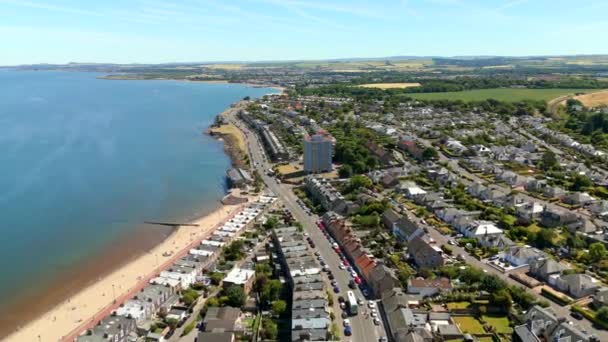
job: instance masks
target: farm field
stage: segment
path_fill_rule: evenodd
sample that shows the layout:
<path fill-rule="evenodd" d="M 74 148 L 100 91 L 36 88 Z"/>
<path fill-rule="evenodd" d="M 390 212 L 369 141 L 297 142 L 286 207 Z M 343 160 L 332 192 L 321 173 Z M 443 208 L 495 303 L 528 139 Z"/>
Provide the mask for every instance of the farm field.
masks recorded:
<path fill-rule="evenodd" d="M 589 89 L 528 89 L 506 88 L 499 88 L 495 89 L 487 89 L 453 92 L 423 93 L 409 93 L 404 95 L 412 98 L 424 100 L 451 100 L 474 101 L 482 101 L 488 99 L 493 99 L 501 101 L 514 102 L 525 100 L 541 100 L 548 101 L 557 97 L 569 94 L 582 93 L 588 93 L 594 91 Z"/>
<path fill-rule="evenodd" d="M 369 88 L 388 89 L 396 89 L 394 88 L 403 89 L 412 87 L 416 87 L 420 86 L 420 83 L 371 83 L 369 84 L 362 84 L 358 86 L 361 87 Z"/>
<path fill-rule="evenodd" d="M 573 98 L 579 100 L 584 106 L 589 107 L 595 107 L 608 106 L 608 91 L 602 91 L 598 92 L 588 94 L 580 95 Z"/>

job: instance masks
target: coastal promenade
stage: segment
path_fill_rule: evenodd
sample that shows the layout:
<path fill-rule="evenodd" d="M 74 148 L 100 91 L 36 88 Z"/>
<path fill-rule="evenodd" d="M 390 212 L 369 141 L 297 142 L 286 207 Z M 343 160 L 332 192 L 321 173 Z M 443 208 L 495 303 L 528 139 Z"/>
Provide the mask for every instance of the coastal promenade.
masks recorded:
<path fill-rule="evenodd" d="M 240 211 L 244 205 L 224 206 L 203 217 L 192 221 L 197 227 L 183 227 L 178 229 L 159 245 L 92 284 L 7 337 L 5 341 L 41 341 L 73 341 L 79 335 L 96 324 L 102 318 L 108 315 L 125 301 L 130 298 L 148 284 L 149 280 L 165 269 L 172 265 L 174 261 L 183 256 L 192 248 Z"/>

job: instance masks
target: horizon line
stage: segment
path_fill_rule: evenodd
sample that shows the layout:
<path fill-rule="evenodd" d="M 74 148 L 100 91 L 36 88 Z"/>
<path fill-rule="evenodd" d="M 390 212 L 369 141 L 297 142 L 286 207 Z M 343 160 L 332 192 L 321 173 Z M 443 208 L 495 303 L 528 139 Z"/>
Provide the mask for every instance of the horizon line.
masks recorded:
<path fill-rule="evenodd" d="M 162 65 L 180 65 L 203 64 L 235 64 L 284 63 L 313 62 L 347 62 L 357 60 L 361 61 L 370 60 L 413 59 L 441 58 L 450 59 L 462 59 L 466 58 L 473 59 L 506 58 L 520 59 L 531 58 L 567 57 L 597 57 L 608 56 L 608 53 L 598 53 L 594 54 L 569 54 L 509 55 L 454 55 L 450 56 L 434 55 L 402 55 L 371 57 L 344 57 L 312 59 L 302 59 L 254 60 L 219 60 L 201 61 L 179 62 L 157 62 L 153 63 L 131 62 L 122 63 L 116 62 L 75 62 L 75 61 L 60 63 L 52 63 L 46 62 L 19 64 L 0 65 L 0 68 L 8 68 L 28 66 L 47 65 L 67 66 L 68 65 L 115 65 L 119 66 L 130 65 L 153 66 Z"/>

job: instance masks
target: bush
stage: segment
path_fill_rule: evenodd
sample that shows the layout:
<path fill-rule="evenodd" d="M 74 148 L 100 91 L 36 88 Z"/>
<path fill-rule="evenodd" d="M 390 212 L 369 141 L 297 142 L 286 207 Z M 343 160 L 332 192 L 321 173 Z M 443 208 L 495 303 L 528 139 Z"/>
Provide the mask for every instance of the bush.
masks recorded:
<path fill-rule="evenodd" d="M 185 327 L 181 335 L 181 336 L 185 336 L 189 334 L 196 326 L 196 321 L 193 321 L 186 326 Z"/>

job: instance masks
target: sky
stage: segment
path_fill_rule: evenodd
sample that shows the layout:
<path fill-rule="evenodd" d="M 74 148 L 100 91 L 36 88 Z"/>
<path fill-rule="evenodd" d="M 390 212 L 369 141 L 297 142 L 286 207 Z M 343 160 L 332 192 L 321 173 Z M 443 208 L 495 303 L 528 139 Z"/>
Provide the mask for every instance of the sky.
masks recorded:
<path fill-rule="evenodd" d="M 338 58 L 405 56 L 464 56 L 497 55 L 510 56 L 541 55 L 608 54 L 606 41 L 608 0 L 374 0 L 188 0 L 176 1 L 154 0 L 0 0 L 0 65 L 79 62 L 142 63 L 231 61 L 306 60 Z"/>

